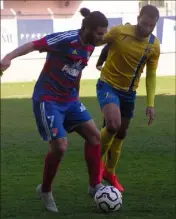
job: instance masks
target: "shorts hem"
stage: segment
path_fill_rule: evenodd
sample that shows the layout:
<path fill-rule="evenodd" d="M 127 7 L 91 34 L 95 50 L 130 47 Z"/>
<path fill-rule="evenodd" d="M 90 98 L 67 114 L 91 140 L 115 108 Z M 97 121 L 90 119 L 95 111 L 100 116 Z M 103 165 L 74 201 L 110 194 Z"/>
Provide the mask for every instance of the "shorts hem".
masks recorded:
<path fill-rule="evenodd" d="M 120 106 L 120 104 L 114 101 L 110 101 L 106 102 L 102 104 L 100 104 L 101 111 L 103 109 L 105 105 L 109 104 L 113 104 L 112 103 L 118 106 L 119 108 Z"/>
<path fill-rule="evenodd" d="M 67 133 L 71 133 L 74 132 L 74 129 L 79 126 L 87 122 L 92 120 L 92 118 L 89 119 L 84 121 L 82 121 L 78 124 L 73 126 L 71 129 L 67 130 Z"/>
<path fill-rule="evenodd" d="M 65 138 L 66 140 L 67 137 L 65 135 L 64 137 L 60 137 L 48 139 L 42 137 L 43 141 L 48 142 L 54 140 L 64 139 Z"/>

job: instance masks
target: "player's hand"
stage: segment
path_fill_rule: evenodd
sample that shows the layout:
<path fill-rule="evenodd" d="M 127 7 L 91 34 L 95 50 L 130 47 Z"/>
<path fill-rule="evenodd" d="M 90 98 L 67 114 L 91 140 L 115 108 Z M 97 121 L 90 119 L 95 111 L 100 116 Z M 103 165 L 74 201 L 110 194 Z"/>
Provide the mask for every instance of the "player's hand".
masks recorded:
<path fill-rule="evenodd" d="M 10 67 L 11 63 L 11 59 L 6 56 L 6 57 L 3 58 L 0 63 L 0 73 L 2 76 L 3 72 L 4 71 L 8 68 Z"/>
<path fill-rule="evenodd" d="M 147 107 L 146 110 L 146 116 L 149 118 L 148 125 L 151 125 L 154 119 L 154 115 L 155 117 L 154 112 L 154 107 Z"/>
<path fill-rule="evenodd" d="M 97 68 L 96 66 L 97 70 L 101 71 L 102 70 L 102 66 L 97 66 Z"/>

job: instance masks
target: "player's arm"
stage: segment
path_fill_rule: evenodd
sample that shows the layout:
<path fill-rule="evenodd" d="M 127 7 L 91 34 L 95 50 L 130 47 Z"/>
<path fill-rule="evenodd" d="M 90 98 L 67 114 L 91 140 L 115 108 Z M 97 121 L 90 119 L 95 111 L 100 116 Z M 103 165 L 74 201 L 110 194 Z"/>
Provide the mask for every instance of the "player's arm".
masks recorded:
<path fill-rule="evenodd" d="M 158 42 L 155 49 L 155 50 L 151 56 L 149 58 L 147 62 L 147 66 L 146 79 L 146 84 L 147 100 L 147 106 L 150 107 L 154 107 L 155 92 L 156 86 L 156 72 L 158 64 L 160 53 L 160 46 Z"/>
<path fill-rule="evenodd" d="M 28 42 L 30 43 L 27 43 L 17 48 L 5 56 L 7 57 L 11 60 L 13 60 L 13 59 L 27 54 L 34 51 L 35 50 L 33 42 Z"/>
<path fill-rule="evenodd" d="M 52 51 L 55 47 L 57 45 L 63 43 L 63 42 L 67 37 L 66 33 L 64 36 L 62 33 L 54 33 L 49 35 L 48 35 L 45 37 L 38 40 L 27 43 L 17 48 L 8 54 L 2 59 L 1 64 L 1 72 L 5 71 L 10 65 L 12 60 L 16 58 L 27 54 L 34 51 L 41 51 L 39 52 L 48 51 Z"/>
<path fill-rule="evenodd" d="M 160 47 L 159 42 L 156 46 L 155 50 L 151 56 L 150 56 L 148 61 L 147 62 L 146 82 L 147 102 L 146 114 L 149 118 L 148 123 L 148 125 L 151 125 L 154 119 L 154 104 L 155 98 L 156 80 L 156 72 L 158 64 L 158 62 L 160 54 Z"/>
<path fill-rule="evenodd" d="M 79 81 L 76 87 L 76 89 L 79 96 L 80 88 L 80 81 Z"/>
<path fill-rule="evenodd" d="M 10 65 L 12 60 L 17 57 L 25 55 L 35 50 L 33 42 L 28 42 L 30 43 L 27 43 L 19 47 L 6 55 L 1 61 L 1 75 L 2 73 L 2 72 L 6 70 Z"/>
<path fill-rule="evenodd" d="M 108 53 L 109 49 L 109 45 L 108 44 L 105 46 L 104 47 L 102 50 L 97 62 L 96 67 L 97 69 L 101 71 L 103 65 L 107 58 Z"/>

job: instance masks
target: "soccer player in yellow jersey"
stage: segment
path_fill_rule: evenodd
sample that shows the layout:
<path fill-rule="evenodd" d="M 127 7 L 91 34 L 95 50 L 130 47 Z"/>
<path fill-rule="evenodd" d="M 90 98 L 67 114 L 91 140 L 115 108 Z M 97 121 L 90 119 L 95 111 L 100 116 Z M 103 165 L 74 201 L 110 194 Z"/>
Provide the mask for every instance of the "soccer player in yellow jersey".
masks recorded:
<path fill-rule="evenodd" d="M 147 67 L 146 74 L 146 81 L 147 101 L 146 114 L 149 118 L 148 124 L 150 125 L 154 118 L 154 99 L 155 95 L 156 73 L 157 66 L 160 53 L 160 46 L 158 40 L 152 33 L 159 18 L 159 12 L 157 8 L 151 5 L 147 5 L 142 8 L 138 17 L 137 25 L 122 25 L 114 27 L 105 35 L 104 40 L 102 44 L 108 44 L 109 48 L 107 58 L 104 66 L 101 71 L 101 76 L 97 83 L 97 95 L 98 101 L 105 119 L 105 126 L 101 131 L 101 143 L 102 147 L 101 150 L 102 174 L 101 176 L 111 184 L 122 192 L 125 190 L 114 173 L 120 156 L 123 141 L 126 135 L 129 124 L 133 114 L 135 104 L 136 92 L 140 79 L 141 74 L 145 66 Z M 107 161 L 104 160 L 108 152 Z"/>

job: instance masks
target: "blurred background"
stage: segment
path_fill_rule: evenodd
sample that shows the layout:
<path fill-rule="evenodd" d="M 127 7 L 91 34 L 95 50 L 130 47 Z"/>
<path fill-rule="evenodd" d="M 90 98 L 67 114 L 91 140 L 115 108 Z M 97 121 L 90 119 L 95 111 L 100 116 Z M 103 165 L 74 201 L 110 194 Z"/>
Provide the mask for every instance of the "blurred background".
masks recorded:
<path fill-rule="evenodd" d="M 23 44 L 29 41 L 35 40 L 53 32 L 65 31 L 68 30 L 79 29 L 82 21 L 82 17 L 79 12 L 80 8 L 85 7 L 89 8 L 91 11 L 98 10 L 104 13 L 107 17 L 109 21 L 109 28 L 115 25 L 127 23 L 136 24 L 137 17 L 142 6 L 146 4 L 151 4 L 158 7 L 161 16 L 154 31 L 154 33 L 159 39 L 161 46 L 161 55 L 157 74 L 160 76 L 171 75 L 175 75 L 175 53 L 176 47 L 175 42 L 176 26 L 175 5 L 175 1 L 166 1 L 162 0 L 154 1 L 79 1 L 63 0 L 51 1 L 23 0 L 17 1 L 1 0 L 1 58 L 10 51 Z M 13 65 L 9 68 L 2 78 L 2 82 L 17 82 L 36 81 L 44 63 L 46 54 L 39 54 L 37 51 L 30 54 L 19 58 L 13 61 Z M 89 62 L 89 66 L 83 71 L 83 79 L 96 79 L 99 77 L 99 73 L 95 67 L 98 57 L 101 51 L 102 47 L 97 47 Z"/>

